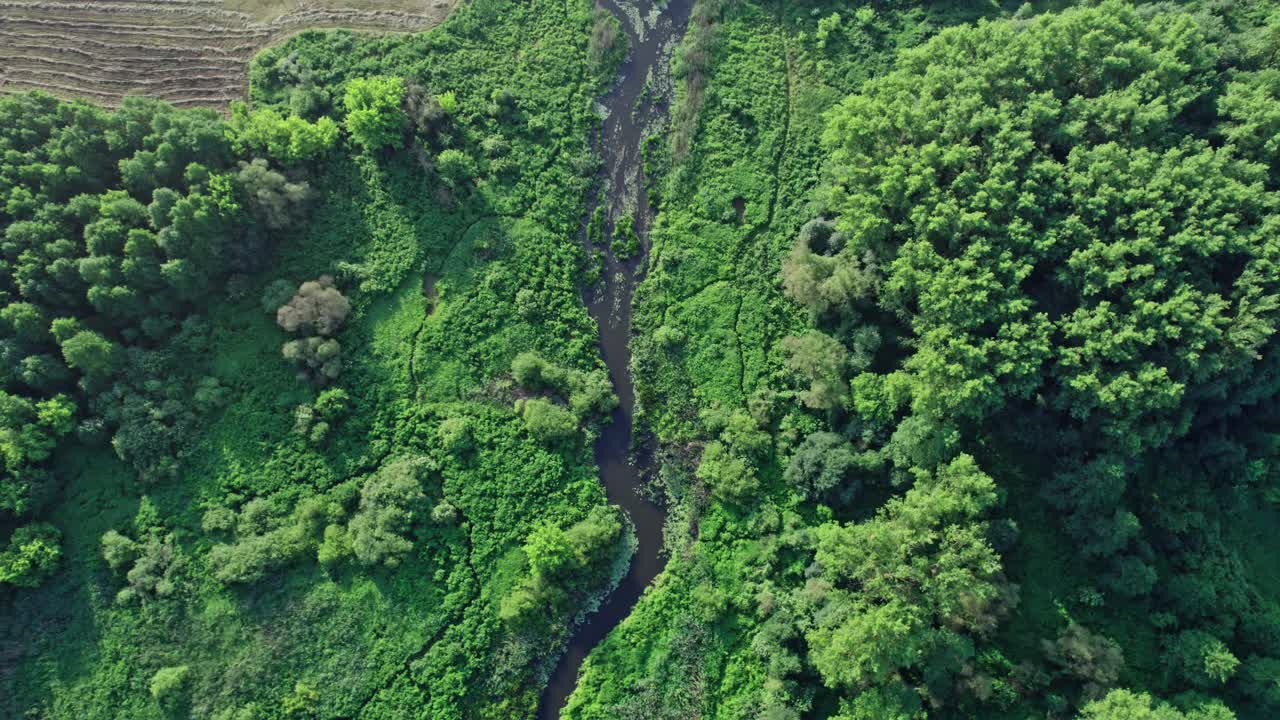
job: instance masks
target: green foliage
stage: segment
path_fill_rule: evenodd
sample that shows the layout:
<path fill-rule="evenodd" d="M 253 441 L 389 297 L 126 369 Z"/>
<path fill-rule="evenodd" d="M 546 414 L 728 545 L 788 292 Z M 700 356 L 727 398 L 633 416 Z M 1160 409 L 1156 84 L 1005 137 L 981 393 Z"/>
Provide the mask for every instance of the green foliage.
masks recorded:
<path fill-rule="evenodd" d="M 1225 683 L 1235 675 L 1240 663 L 1221 640 L 1206 632 L 1199 630 L 1185 630 L 1171 639 L 1164 655 L 1166 667 L 1170 672 L 1175 673 L 1194 686 L 1206 688 Z"/>
<path fill-rule="evenodd" d="M 291 182 L 282 174 L 271 169 L 266 160 L 257 157 L 251 162 L 240 162 L 236 178 L 243 191 L 248 196 L 249 205 L 268 229 L 278 230 L 300 220 L 304 213 L 303 209 L 310 195 L 310 189 L 306 182 Z"/>
<path fill-rule="evenodd" d="M 162 708 L 169 712 L 177 711 L 178 706 L 183 702 L 189 680 L 190 668 L 185 665 L 160 668 L 152 677 L 149 685 L 151 695 Z"/>
<path fill-rule="evenodd" d="M 667 570 L 627 619 L 590 655 L 566 717 L 883 718 L 947 717 L 1232 718 L 1219 696 L 1250 717 L 1274 705 L 1278 637 L 1265 534 L 1241 535 L 1275 481 L 1275 60 L 1271 3 L 1104 4 L 945 28 L 1014 9 L 993 3 L 768 4 L 701 0 L 672 62 L 677 91 L 670 124 L 644 147 L 653 236 L 640 239 L 628 215 L 614 229 L 619 254 L 653 243 L 632 309 L 638 425 L 655 436 L 656 491 L 668 494 Z M 587 438 L 617 405 L 579 289 L 591 267 L 576 242 L 590 176 L 591 105 L 627 51 L 617 19 L 589 4 L 473 0 L 431 32 L 382 37 L 307 31 L 265 51 L 250 68 L 254 110 L 236 107 L 229 118 L 130 98 L 115 112 L 32 94 L 0 98 L 0 523 L 12 533 L 0 573 L 44 586 L 2 593 L 16 655 L 0 714 L 103 718 L 174 717 L 529 717 L 574 619 L 623 573 L 629 533 L 617 510 L 604 505 Z M 338 112 L 359 155 L 336 141 Z M 288 360 L 327 389 L 297 384 Z M 664 107 L 658 72 L 645 106 Z M 603 244 L 603 211 L 586 234 Z M 333 277 L 303 293 L 297 279 Z"/>
<path fill-rule="evenodd" d="M 88 330 L 81 330 L 61 343 L 63 356 L 70 367 L 80 371 L 87 377 L 93 379 L 103 379 L 114 371 L 119 362 L 119 350 L 114 344 L 99 334 Z"/>
<path fill-rule="evenodd" d="M 1109 692 L 1101 699 L 1088 703 L 1082 710 L 1078 717 L 1082 720 L 1234 720 L 1235 714 L 1224 706 L 1215 702 L 1205 703 L 1192 708 L 1185 713 L 1165 703 L 1154 701 L 1150 695 L 1121 689 Z"/>
<path fill-rule="evenodd" d="M 443 151 L 436 157 L 435 166 L 436 171 L 444 182 L 455 189 L 465 186 L 476 174 L 475 165 L 470 156 L 461 150 L 451 148 Z"/>
<path fill-rule="evenodd" d="M 527 537 L 522 549 L 528 571 L 499 603 L 498 616 L 503 622 L 525 634 L 547 626 L 552 619 L 561 615 L 567 607 L 573 607 L 574 598 L 581 599 L 584 594 L 591 592 L 610 571 L 624 533 L 624 526 L 615 507 L 600 505 L 592 508 L 587 516 L 565 529 L 550 523 L 539 525 Z"/>
<path fill-rule="evenodd" d="M 399 565 L 414 545 L 406 536 L 426 499 L 422 489 L 422 478 L 427 466 L 422 458 L 405 458 L 393 461 L 379 470 L 361 488 L 359 509 L 352 518 L 348 528 L 352 552 L 359 561 L 366 565 L 383 565 L 393 568 Z"/>
<path fill-rule="evenodd" d="M 571 411 L 544 398 L 531 398 L 517 401 L 517 410 L 524 422 L 527 431 L 535 438 L 546 441 L 559 441 L 574 437 L 578 432 L 578 419 Z"/>
<path fill-rule="evenodd" d="M 369 77 L 353 79 L 348 83 L 343 101 L 346 113 L 345 126 L 354 141 L 368 151 L 375 151 L 387 147 L 398 148 L 402 146 L 405 117 L 401 108 L 401 102 L 404 95 L 404 84 L 402 79 L 394 77 Z"/>
<path fill-rule="evenodd" d="M 820 499 L 836 489 L 847 495 L 855 494 L 861 483 L 850 475 L 858 466 L 858 461 L 849 442 L 841 436 L 831 432 L 817 432 L 806 437 L 791 457 L 784 474 L 784 480 L 810 499 Z"/>
<path fill-rule="evenodd" d="M 312 122 L 296 115 L 283 116 L 273 108 L 263 108 L 252 110 L 242 103 L 232 104 L 232 115 L 228 131 L 232 142 L 240 155 L 252 155 L 263 153 L 272 160 L 289 165 L 312 162 L 322 158 L 335 148 L 338 137 L 338 125 L 329 117 L 322 117 Z"/>
<path fill-rule="evenodd" d="M 0 552 L 0 582 L 20 587 L 29 588 L 37 587 L 56 571 L 62 556 L 60 544 L 61 534 L 55 527 L 46 523 L 34 523 L 17 528 L 12 534 L 4 550 Z"/>

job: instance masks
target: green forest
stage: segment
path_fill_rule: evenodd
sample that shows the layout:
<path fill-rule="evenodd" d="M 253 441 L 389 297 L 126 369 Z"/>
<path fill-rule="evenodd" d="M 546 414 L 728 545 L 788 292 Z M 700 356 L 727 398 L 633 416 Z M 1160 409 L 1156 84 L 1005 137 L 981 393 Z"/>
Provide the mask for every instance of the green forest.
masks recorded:
<path fill-rule="evenodd" d="M 466 0 L 433 30 L 395 35 L 309 29 L 253 58 L 248 99 L 214 111 L 131 95 L 115 108 L 33 92 L 0 96 L 0 717 L 48 720 L 692 720 L 1264 720 L 1280 714 L 1280 3 L 1269 0 L 1132 1 L 834 0 Z M 633 491 L 662 507 L 660 572 L 590 646 L 582 631 L 628 574 L 646 536 L 602 477 L 607 463 L 630 463 L 644 479 Z M 554 672 L 576 647 L 587 654 L 565 699 L 552 692 Z M 607 179 L 633 143 L 638 202 Z M 612 371 L 605 334 L 621 316 L 627 378 Z M 632 139 L 602 132 L 618 116 L 661 118 Z M 608 457 L 607 433 L 626 418 L 627 457 Z M 622 79 L 655 57 L 635 98 Z"/>

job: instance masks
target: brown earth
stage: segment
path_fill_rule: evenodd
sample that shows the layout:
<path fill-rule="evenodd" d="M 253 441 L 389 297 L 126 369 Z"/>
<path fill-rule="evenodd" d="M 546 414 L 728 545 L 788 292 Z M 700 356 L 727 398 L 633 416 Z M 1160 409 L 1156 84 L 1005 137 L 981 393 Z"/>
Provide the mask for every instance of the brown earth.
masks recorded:
<path fill-rule="evenodd" d="M 184 106 L 225 107 L 230 101 L 247 98 L 248 62 L 256 52 L 297 32 L 313 28 L 339 28 L 375 32 L 408 32 L 424 30 L 440 23 L 459 0 L 0 0 L 0 93 L 38 89 L 63 97 L 84 99 L 114 107 L 125 94 L 141 94 Z"/>

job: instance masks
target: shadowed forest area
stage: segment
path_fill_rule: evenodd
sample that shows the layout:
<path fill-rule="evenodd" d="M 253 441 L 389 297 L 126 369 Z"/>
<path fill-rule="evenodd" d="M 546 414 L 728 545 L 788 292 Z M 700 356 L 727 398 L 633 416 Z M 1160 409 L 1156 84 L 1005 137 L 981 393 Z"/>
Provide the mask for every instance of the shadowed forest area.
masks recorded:
<path fill-rule="evenodd" d="M 259 52 L 247 69 L 249 98 L 217 112 L 130 95 L 111 108 L 29 92 L 0 97 L 0 712 L 16 718 L 397 719 L 532 718 L 566 647 L 588 653 L 560 717 L 586 719 L 914 720 L 918 719 L 1261 720 L 1280 712 L 1280 477 L 1274 467 L 1280 447 L 1280 6 L 1268 0 L 1161 2 L 694 1 L 691 8 L 553 0 L 469 0 L 427 32 L 385 35 L 313 29 Z M 664 507 L 660 574 L 597 645 L 574 646 L 575 633 L 652 547 L 599 475 L 612 462 L 630 465 L 640 493 Z M 643 87 L 629 110 L 615 102 L 635 65 L 632 37 L 645 49 Z M 620 378 L 608 336 L 629 326 L 629 378 Z M 631 431 L 631 450 L 596 440 L 621 416 Z M 673 49 L 645 35 L 687 11 Z M 618 111 L 644 135 L 615 138 Z"/>

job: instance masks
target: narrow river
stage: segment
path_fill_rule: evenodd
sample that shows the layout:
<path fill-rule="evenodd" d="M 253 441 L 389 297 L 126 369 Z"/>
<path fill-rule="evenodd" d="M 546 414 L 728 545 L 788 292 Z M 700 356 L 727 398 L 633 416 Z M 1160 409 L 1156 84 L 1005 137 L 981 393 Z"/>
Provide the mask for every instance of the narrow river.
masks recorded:
<path fill-rule="evenodd" d="M 621 21 L 631 50 L 620 70 L 620 80 L 601 100 L 606 117 L 594 142 L 604 163 L 598 180 L 605 191 L 603 199 L 594 199 L 585 217 L 590 218 L 597 201 L 606 206 L 606 238 L 612 236 L 614 222 L 628 212 L 633 216 L 642 251 L 630 259 L 618 258 L 606 247 L 603 280 L 597 287 L 587 289 L 586 303 L 599 328 L 601 352 L 620 404 L 596 443 L 594 453 L 609 500 L 627 511 L 636 531 L 637 549 L 628 571 L 600 608 L 576 629 L 539 702 L 538 719 L 556 719 L 576 685 L 580 668 L 586 656 L 629 612 L 662 567 L 659 556 L 665 512 L 639 494 L 641 479 L 648 461 L 643 452 L 631 457 L 634 396 L 629 369 L 629 342 L 632 291 L 648 248 L 647 230 L 652 216 L 644 189 L 642 150 L 643 139 L 665 120 L 671 95 L 670 53 L 686 27 L 692 0 L 671 0 L 660 6 L 650 0 L 600 0 L 600 4 Z"/>

